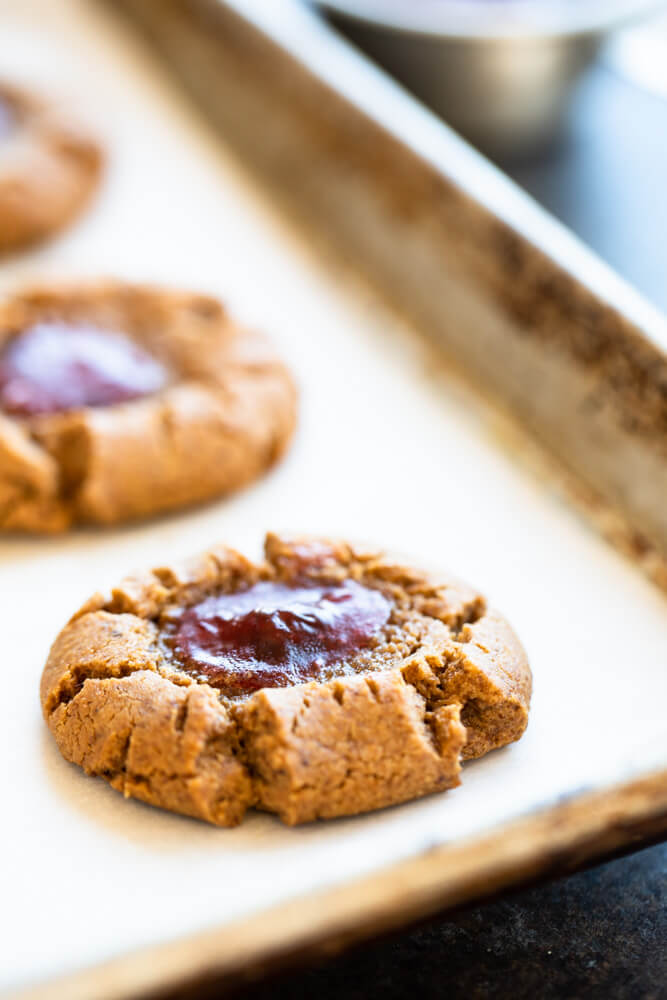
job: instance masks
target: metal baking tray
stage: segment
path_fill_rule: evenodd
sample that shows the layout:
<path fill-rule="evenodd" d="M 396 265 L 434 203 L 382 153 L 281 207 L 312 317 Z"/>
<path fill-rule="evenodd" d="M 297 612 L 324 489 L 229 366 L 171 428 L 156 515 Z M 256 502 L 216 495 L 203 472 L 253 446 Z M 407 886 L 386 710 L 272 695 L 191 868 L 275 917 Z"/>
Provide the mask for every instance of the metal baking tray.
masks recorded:
<path fill-rule="evenodd" d="M 87 216 L 56 243 L 2 265 L 1 290 L 33 277 L 111 274 L 192 286 L 220 294 L 241 318 L 272 332 L 302 386 L 300 427 L 292 451 L 270 476 L 227 502 L 115 531 L 81 531 L 59 540 L 2 539 L 0 550 L 7 711 L 1 737 L 8 774 L 3 795 L 6 928 L 0 974 L 7 992 L 36 1000 L 127 1000 L 204 976 L 239 977 L 310 950 L 332 949 L 531 878 L 546 876 L 653 837 L 667 829 L 667 618 L 662 583 L 667 549 L 665 425 L 666 321 L 533 202 L 328 29 L 311 11 L 289 1 L 127 0 L 112 5 L 83 0 L 11 0 L 4 5 L 0 52 L 5 67 L 87 109 L 111 150 L 105 188 Z M 288 830 L 268 815 L 254 815 L 234 831 L 219 830 L 123 799 L 62 761 L 40 717 L 36 686 L 50 641 L 74 608 L 91 592 L 112 584 L 129 569 L 178 558 L 220 539 L 257 554 L 265 528 L 340 534 L 385 544 L 469 577 L 509 616 L 528 647 L 536 681 L 530 726 L 522 742 L 465 767 L 463 786 L 449 793 L 370 815 Z M 204 118 L 138 34 L 139 25 L 208 112 Z"/>

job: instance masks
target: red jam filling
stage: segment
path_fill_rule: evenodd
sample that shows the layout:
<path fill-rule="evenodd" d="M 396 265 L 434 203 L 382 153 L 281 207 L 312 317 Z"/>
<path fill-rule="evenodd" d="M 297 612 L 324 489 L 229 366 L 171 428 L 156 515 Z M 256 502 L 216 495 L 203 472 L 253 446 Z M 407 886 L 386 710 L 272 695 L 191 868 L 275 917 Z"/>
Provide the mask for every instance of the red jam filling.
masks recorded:
<path fill-rule="evenodd" d="M 49 321 L 33 325 L 10 340 L 0 358 L 0 409 L 14 415 L 27 417 L 47 413 L 64 412 L 88 406 L 106 406 L 139 398 L 160 390 L 167 383 L 168 375 L 164 366 L 123 334 L 102 331 L 89 326 L 69 326 L 64 323 Z"/>
<path fill-rule="evenodd" d="M 292 685 L 332 675 L 326 668 L 362 650 L 389 618 L 391 604 L 381 593 L 349 580 L 337 586 L 293 586 L 272 582 L 259 582 L 246 591 L 210 597 L 182 613 L 168 642 L 183 669 L 232 696 L 249 694 L 261 688 Z"/>

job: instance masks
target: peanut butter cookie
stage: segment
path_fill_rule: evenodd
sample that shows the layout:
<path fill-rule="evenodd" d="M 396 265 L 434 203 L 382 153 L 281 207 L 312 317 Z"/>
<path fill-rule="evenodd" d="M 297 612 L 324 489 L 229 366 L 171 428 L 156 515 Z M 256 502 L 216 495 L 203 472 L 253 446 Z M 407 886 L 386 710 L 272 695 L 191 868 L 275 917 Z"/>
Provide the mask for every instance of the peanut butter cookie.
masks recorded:
<path fill-rule="evenodd" d="M 30 289 L 0 305 L 0 531 L 59 532 L 78 522 L 107 524 L 151 515 L 220 496 L 255 479 L 282 454 L 292 434 L 295 417 L 295 389 L 288 372 L 262 337 L 235 324 L 217 300 L 205 296 L 116 283 Z"/>
<path fill-rule="evenodd" d="M 48 237 L 68 223 L 84 206 L 98 182 L 103 162 L 103 154 L 98 144 L 77 125 L 60 114 L 54 107 L 37 95 L 4 82 L 0 82 L 0 252 L 11 251 Z"/>
<path fill-rule="evenodd" d="M 96 595 L 79 610 L 55 640 L 42 676 L 41 699 L 45 716 L 64 758 L 103 778 L 124 795 L 224 826 L 237 825 L 251 806 L 277 813 L 287 824 L 366 812 L 458 785 L 461 759 L 479 756 L 520 738 L 527 723 L 532 678 L 523 648 L 507 622 L 475 590 L 451 578 L 406 567 L 379 553 L 328 540 L 268 537 L 263 564 L 256 565 L 226 546 L 213 548 L 189 564 L 129 577 L 108 596 Z"/>

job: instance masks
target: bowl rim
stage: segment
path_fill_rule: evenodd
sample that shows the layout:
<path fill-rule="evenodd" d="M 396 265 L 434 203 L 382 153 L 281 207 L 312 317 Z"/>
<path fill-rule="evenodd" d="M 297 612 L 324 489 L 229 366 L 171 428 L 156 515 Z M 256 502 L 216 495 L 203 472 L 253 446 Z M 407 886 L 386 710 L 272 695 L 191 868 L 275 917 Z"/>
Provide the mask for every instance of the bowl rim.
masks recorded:
<path fill-rule="evenodd" d="M 510 38 L 599 34 L 667 8 L 667 0 L 308 0 L 315 6 L 380 28 L 414 34 L 452 38 Z"/>

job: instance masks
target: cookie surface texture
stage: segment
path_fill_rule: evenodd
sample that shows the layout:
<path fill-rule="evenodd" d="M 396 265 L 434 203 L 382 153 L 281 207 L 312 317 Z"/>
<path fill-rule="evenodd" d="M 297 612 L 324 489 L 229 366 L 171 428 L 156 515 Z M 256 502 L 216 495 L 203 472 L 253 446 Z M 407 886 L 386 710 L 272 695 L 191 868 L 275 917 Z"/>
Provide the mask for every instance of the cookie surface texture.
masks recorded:
<path fill-rule="evenodd" d="M 236 826 L 250 806 L 274 812 L 287 824 L 362 813 L 459 785 L 460 762 L 520 739 L 527 723 L 532 678 L 523 647 L 507 622 L 473 589 L 449 576 L 416 570 L 379 553 L 330 540 L 266 536 L 265 561 L 256 565 L 231 548 L 215 547 L 189 563 L 129 577 L 108 596 L 96 595 L 76 613 L 54 641 L 41 681 L 43 713 L 63 756 L 128 796 L 222 826 Z"/>
<path fill-rule="evenodd" d="M 38 95 L 0 80 L 0 253 L 16 250 L 49 237 L 66 225 L 83 209 L 98 184 L 104 159 L 100 146 L 83 128 Z"/>
<path fill-rule="evenodd" d="M 284 453 L 295 424 L 296 391 L 289 373 L 264 337 L 236 325 L 218 301 L 205 295 L 109 282 L 79 286 L 32 288 L 0 304 L 0 531 L 45 533 L 62 531 L 77 523 L 110 524 L 144 517 L 202 502 L 238 489 L 259 476 Z"/>

